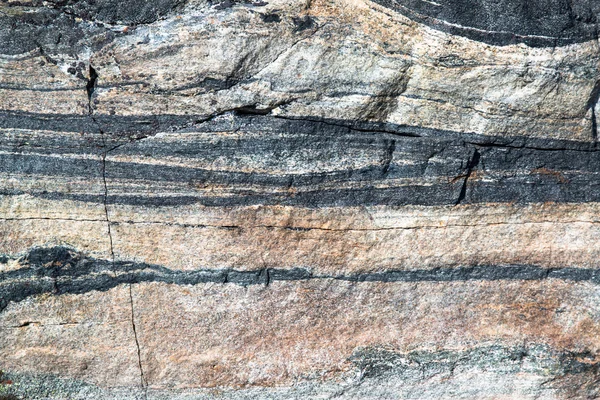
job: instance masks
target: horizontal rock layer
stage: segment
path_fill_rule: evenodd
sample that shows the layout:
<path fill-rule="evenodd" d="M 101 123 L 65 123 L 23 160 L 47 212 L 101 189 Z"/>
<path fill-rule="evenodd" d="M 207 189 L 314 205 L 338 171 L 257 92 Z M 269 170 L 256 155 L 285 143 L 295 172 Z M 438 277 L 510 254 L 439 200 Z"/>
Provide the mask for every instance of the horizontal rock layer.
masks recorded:
<path fill-rule="evenodd" d="M 401 399 L 586 399 L 599 397 L 600 202 L 596 112 L 599 93 L 597 6 L 587 1 L 406 1 L 402 0 L 222 1 L 8 1 L 0 9 L 0 398 L 37 399 L 288 399 L 292 398 Z"/>

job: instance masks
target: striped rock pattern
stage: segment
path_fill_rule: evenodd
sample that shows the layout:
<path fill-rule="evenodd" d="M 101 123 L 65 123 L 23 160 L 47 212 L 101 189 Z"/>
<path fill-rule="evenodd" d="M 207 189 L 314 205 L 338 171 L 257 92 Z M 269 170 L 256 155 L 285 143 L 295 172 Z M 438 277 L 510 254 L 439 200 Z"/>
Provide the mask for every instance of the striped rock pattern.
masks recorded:
<path fill-rule="evenodd" d="M 0 399 L 600 399 L 600 147 L 596 146 L 600 90 L 599 5 L 594 0 L 224 0 L 20 0 L 0 2 Z"/>

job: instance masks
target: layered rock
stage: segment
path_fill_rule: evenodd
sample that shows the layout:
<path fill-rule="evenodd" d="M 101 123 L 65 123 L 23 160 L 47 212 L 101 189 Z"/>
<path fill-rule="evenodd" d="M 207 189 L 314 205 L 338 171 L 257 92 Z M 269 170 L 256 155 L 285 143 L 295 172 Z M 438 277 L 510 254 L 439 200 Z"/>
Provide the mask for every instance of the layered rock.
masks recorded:
<path fill-rule="evenodd" d="M 597 268 L 600 157 L 597 145 L 598 56 L 597 17 L 600 11 L 593 1 L 412 1 L 396 0 L 200 1 L 9 1 L 0 5 L 0 365 L 0 393 L 25 399 L 362 398 L 442 399 L 449 398 L 587 399 L 599 396 L 600 273 Z"/>

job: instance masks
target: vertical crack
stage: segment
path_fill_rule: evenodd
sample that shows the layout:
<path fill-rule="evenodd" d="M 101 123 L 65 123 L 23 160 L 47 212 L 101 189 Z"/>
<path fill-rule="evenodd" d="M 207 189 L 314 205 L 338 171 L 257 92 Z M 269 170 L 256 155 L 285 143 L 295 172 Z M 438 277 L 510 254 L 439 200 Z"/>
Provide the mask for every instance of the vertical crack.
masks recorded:
<path fill-rule="evenodd" d="M 103 202 L 108 233 L 111 258 L 111 261 L 114 269 L 115 258 L 111 228 L 111 224 L 109 216 L 108 205 L 108 188 L 106 174 L 106 158 L 108 153 L 105 133 L 94 116 L 93 101 L 93 96 L 96 88 L 98 76 L 97 72 L 90 64 L 88 73 L 89 77 L 86 87 L 86 89 L 88 100 L 88 113 L 93 123 L 96 125 L 101 136 L 102 144 L 102 179 L 104 191 L 103 198 Z"/>
<path fill-rule="evenodd" d="M 88 98 L 88 111 L 91 119 L 96 125 L 101 136 L 102 144 L 102 179 L 104 192 L 103 195 L 103 203 L 108 232 L 111 260 L 114 269 L 115 258 L 112 234 L 111 229 L 111 224 L 109 216 L 108 203 L 108 189 L 106 173 L 106 160 L 108 152 L 105 134 L 94 116 L 94 112 L 92 103 L 92 99 L 95 89 L 98 76 L 94 68 L 90 64 L 89 69 L 89 78 L 86 87 Z"/>
<path fill-rule="evenodd" d="M 129 287 L 129 292 L 131 311 L 131 320 L 137 352 L 138 360 L 138 364 L 140 372 L 140 378 L 141 386 L 144 392 L 144 399 L 147 399 L 148 384 L 145 377 L 142 363 L 141 352 L 135 321 L 134 305 L 133 298 L 132 289 L 132 285 L 130 282 Z"/>
<path fill-rule="evenodd" d="M 108 153 L 105 133 L 100 126 L 94 115 L 92 100 L 97 83 L 98 75 L 95 69 L 89 64 L 89 78 L 86 86 L 86 90 L 88 98 L 88 113 L 93 123 L 96 125 L 101 136 L 102 144 L 102 179 L 104 192 L 103 197 L 103 202 L 105 215 L 105 219 L 107 223 L 111 260 L 114 269 L 115 258 L 111 228 L 111 224 L 109 216 L 108 205 L 108 189 L 106 173 L 106 158 Z"/>
<path fill-rule="evenodd" d="M 106 174 L 106 159 L 107 155 L 106 146 L 104 135 L 104 131 L 100 130 L 102 137 L 103 142 L 102 165 L 102 176 L 104 189 L 103 202 L 104 209 L 105 213 L 105 219 L 107 223 L 110 253 L 111 255 L 111 261 L 114 267 L 115 258 L 111 228 L 111 224 L 109 216 L 108 203 L 108 188 Z"/>
<path fill-rule="evenodd" d="M 473 154 L 467 165 L 467 171 L 464 177 L 464 180 L 461 189 L 460 193 L 454 205 L 459 205 L 466 198 L 466 194 L 468 183 L 469 178 L 471 177 L 472 171 L 476 168 L 480 161 L 481 156 L 478 150 L 479 149 L 475 149 Z"/>
<path fill-rule="evenodd" d="M 101 136 L 102 144 L 102 180 L 104 189 L 103 202 L 108 235 L 112 269 L 115 274 L 115 257 L 110 217 L 108 207 L 108 189 L 106 169 L 106 160 L 108 152 L 106 137 L 105 133 L 94 116 L 93 102 L 93 98 L 97 83 L 98 75 L 95 69 L 90 64 L 89 69 L 89 78 L 86 86 L 86 90 L 88 98 L 88 112 L 91 119 L 96 125 Z M 147 382 L 145 377 L 142 363 L 141 352 L 135 321 L 135 317 L 133 295 L 132 283 L 129 283 L 128 288 L 129 292 L 130 312 L 132 328 L 135 342 L 139 369 L 140 373 L 140 382 L 144 395 L 144 399 L 147 399 Z"/>

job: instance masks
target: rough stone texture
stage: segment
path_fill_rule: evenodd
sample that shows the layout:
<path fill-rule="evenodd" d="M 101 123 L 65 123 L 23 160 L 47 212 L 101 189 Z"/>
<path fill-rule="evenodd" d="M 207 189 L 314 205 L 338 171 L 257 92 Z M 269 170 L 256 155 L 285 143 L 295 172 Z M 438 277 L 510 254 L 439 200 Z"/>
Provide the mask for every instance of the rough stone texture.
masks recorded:
<path fill-rule="evenodd" d="M 5 0 L 0 3 L 0 399 L 589 399 L 600 398 L 600 149 L 597 145 L 597 116 L 600 91 L 599 5 L 593 0 L 213 0 Z"/>

